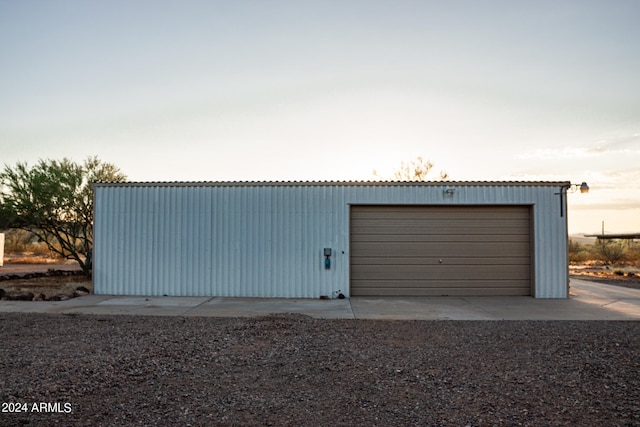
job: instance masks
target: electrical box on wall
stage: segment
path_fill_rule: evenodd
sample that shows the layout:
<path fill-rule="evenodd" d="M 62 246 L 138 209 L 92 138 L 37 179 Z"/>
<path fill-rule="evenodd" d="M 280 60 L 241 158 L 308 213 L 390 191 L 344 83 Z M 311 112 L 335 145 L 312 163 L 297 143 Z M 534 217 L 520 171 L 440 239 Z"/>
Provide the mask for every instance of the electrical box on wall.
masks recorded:
<path fill-rule="evenodd" d="M 325 269 L 330 269 L 331 267 L 331 263 L 330 258 L 332 253 L 332 249 L 330 248 L 324 248 L 325 264 Z"/>

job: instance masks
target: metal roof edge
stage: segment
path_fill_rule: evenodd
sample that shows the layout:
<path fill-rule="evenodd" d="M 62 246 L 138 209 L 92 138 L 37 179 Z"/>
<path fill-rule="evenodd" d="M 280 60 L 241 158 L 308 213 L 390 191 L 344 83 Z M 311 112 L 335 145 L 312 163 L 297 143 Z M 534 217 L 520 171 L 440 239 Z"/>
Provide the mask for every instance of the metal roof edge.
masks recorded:
<path fill-rule="evenodd" d="M 609 234 L 589 234 L 583 236 L 585 237 L 594 237 L 604 239 L 640 239 L 640 233 L 613 233 Z"/>
<path fill-rule="evenodd" d="M 151 181 L 153 182 L 98 182 L 92 183 L 93 187 L 252 187 L 275 186 L 287 187 L 288 186 L 545 186 L 554 187 L 571 185 L 570 181 L 463 181 L 229 181 L 167 182 Z"/>

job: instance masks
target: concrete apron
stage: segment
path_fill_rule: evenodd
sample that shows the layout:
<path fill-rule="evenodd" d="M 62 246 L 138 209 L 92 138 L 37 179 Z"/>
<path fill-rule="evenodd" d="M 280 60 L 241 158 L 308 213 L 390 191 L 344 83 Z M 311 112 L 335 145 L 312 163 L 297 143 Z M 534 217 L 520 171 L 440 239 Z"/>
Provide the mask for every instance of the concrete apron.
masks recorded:
<path fill-rule="evenodd" d="M 249 317 L 283 313 L 304 314 L 315 318 L 334 319 L 434 320 L 640 320 L 640 290 L 607 285 L 579 280 L 571 280 L 571 297 L 567 299 L 536 299 L 529 297 L 457 297 L 395 298 L 356 297 L 342 300 L 296 299 L 229 298 L 211 297 L 157 297 L 90 295 L 65 301 L 53 302 L 0 301 L 0 312 L 37 312 L 46 313 L 85 314 L 226 317 Z"/>

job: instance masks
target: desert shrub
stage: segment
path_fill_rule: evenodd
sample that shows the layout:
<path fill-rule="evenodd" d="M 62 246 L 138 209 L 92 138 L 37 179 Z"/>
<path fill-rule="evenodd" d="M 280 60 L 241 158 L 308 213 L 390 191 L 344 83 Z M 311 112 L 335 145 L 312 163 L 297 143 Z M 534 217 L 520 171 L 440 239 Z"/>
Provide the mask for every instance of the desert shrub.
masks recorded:
<path fill-rule="evenodd" d="M 30 249 L 30 253 L 31 251 L 34 255 L 45 256 L 52 256 L 51 250 L 50 250 L 44 242 L 35 242 L 31 244 Z"/>
<path fill-rule="evenodd" d="M 625 261 L 630 264 L 640 266 L 640 246 L 636 243 L 631 243 L 625 250 Z"/>
<path fill-rule="evenodd" d="M 5 232 L 5 246 L 4 251 L 6 254 L 19 255 L 35 255 L 43 257 L 56 258 L 56 256 L 50 249 L 46 243 L 39 240 L 37 236 L 30 232 L 22 229 L 10 229 Z"/>
<path fill-rule="evenodd" d="M 599 257 L 605 264 L 610 265 L 614 265 L 620 262 L 624 259 L 624 249 L 621 243 L 616 241 L 601 239 L 596 240 L 595 248 L 597 253 Z"/>
<path fill-rule="evenodd" d="M 35 238 L 33 234 L 27 231 L 19 229 L 11 229 L 5 232 L 5 245 L 4 249 L 5 253 L 12 253 L 16 254 L 28 252 L 30 246 Z"/>
<path fill-rule="evenodd" d="M 623 276 L 625 275 L 625 272 L 622 270 L 617 269 L 613 271 L 613 273 L 614 275 Z"/>
<path fill-rule="evenodd" d="M 568 243 L 569 263 L 578 263 L 583 262 L 589 259 L 589 256 L 585 246 L 576 241 L 572 239 L 569 239 Z"/>

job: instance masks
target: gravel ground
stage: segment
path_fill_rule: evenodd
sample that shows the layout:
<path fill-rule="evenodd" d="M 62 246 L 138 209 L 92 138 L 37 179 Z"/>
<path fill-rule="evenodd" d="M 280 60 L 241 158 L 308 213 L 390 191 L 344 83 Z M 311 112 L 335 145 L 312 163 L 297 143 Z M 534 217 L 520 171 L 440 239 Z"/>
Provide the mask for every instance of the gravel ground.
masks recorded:
<path fill-rule="evenodd" d="M 318 320 L 299 315 L 275 316 L 247 319 L 25 314 L 0 314 L 0 400 L 3 410 L 16 410 L 16 403 L 28 412 L 0 413 L 0 425 L 183 425 L 381 425 L 449 425 L 453 426 L 516 425 L 562 425 L 589 426 L 640 425 L 640 322 L 512 322 Z"/>

